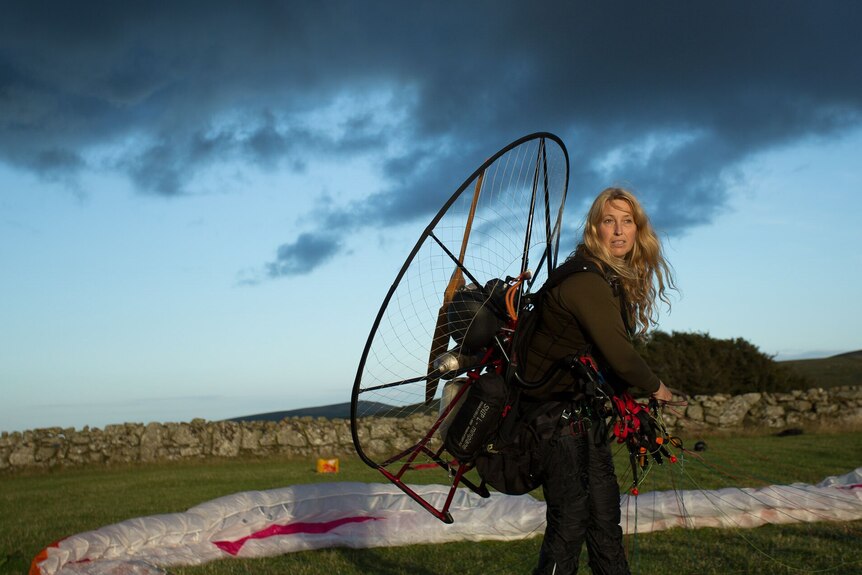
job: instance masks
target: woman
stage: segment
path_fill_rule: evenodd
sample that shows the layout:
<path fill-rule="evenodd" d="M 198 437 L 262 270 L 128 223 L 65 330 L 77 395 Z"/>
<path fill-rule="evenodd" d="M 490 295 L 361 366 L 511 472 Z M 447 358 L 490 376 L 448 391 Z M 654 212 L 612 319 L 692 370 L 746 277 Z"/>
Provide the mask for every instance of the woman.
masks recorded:
<path fill-rule="evenodd" d="M 573 354 L 591 354 L 605 376 L 615 387 L 635 386 L 660 401 L 671 400 L 671 393 L 632 347 L 631 338 L 643 334 L 655 323 L 657 299 L 669 304 L 665 290 L 675 288 L 670 268 L 662 256 L 660 242 L 639 202 L 628 190 L 610 187 L 598 194 L 586 218 L 582 242 L 564 265 L 583 273 L 572 273 L 546 294 L 540 323 L 530 343 L 526 372 L 528 380 L 538 380 L 560 359 Z M 530 401 L 567 401 L 569 406 L 561 419 L 560 429 L 543 447 L 543 489 L 547 505 L 547 524 L 536 574 L 576 574 L 581 547 L 585 541 L 593 574 L 630 573 L 622 545 L 618 486 L 609 445 L 604 441 L 601 424 L 587 402 L 575 374 L 566 374 L 529 393 Z"/>

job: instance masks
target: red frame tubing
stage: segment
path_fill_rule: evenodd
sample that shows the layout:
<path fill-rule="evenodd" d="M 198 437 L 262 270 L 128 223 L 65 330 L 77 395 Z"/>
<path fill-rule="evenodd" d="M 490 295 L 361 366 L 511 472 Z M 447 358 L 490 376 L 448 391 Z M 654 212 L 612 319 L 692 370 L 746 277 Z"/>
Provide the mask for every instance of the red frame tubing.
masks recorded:
<path fill-rule="evenodd" d="M 401 480 L 406 472 L 417 468 L 412 465 L 419 455 L 424 453 L 451 475 L 453 470 L 452 465 L 444 461 L 441 457 L 444 446 L 435 452 L 429 449 L 427 445 L 441 424 L 451 412 L 460 399 L 467 391 L 476 378 L 470 377 L 468 382 L 463 386 L 428 431 L 417 443 L 380 464 L 377 468 L 382 474 L 400 489 L 433 515 L 445 523 L 453 523 L 453 519 L 448 510 L 454 497 L 455 491 L 461 483 L 482 497 L 488 497 L 490 493 L 483 483 L 478 486 L 463 476 L 473 467 L 469 464 L 459 464 L 455 471 L 449 493 L 442 509 L 437 509 Z M 409 454 L 407 459 L 394 474 L 386 468 Z"/>

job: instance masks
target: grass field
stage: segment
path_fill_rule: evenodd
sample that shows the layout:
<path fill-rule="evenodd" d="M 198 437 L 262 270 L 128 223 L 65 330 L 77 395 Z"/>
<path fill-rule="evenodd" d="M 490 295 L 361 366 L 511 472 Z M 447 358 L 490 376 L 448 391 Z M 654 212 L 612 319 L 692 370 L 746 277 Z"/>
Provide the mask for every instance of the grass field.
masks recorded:
<path fill-rule="evenodd" d="M 134 517 L 183 511 L 201 502 L 241 491 L 270 489 L 294 484 L 333 481 L 381 482 L 383 477 L 354 458 L 342 459 L 338 476 L 315 474 L 312 461 L 264 460 L 221 460 L 112 467 L 31 471 L 0 475 L 0 573 L 26 573 L 33 557 L 45 546 L 63 537 Z M 862 574 L 862 521 L 722 530 L 674 530 L 626 538 L 634 572 L 648 574 L 807 573 Z M 280 574 L 407 574 L 416 575 L 529 573 L 538 553 L 540 536 L 509 543 L 460 543 L 360 550 L 328 549 L 254 560 L 224 560 L 200 566 L 171 569 L 175 575 Z M 816 482 L 827 476 L 844 473 L 862 465 L 862 432 L 806 434 L 792 437 L 757 436 L 705 437 L 708 467 L 692 461 L 686 464 L 686 487 L 719 488 L 730 482 L 735 486 L 756 486 L 769 483 Z M 670 474 L 657 467 L 641 490 L 670 488 Z M 418 482 L 446 482 L 438 473 L 417 476 Z M 620 458 L 618 468 L 622 473 L 628 463 Z"/>

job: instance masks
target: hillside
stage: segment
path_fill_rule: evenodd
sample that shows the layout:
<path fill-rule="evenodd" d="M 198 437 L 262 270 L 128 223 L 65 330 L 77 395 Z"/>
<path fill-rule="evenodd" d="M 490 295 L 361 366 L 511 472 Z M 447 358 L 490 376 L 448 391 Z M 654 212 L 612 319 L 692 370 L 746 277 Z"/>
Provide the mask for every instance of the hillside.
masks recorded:
<path fill-rule="evenodd" d="M 779 364 L 809 379 L 815 386 L 825 388 L 847 385 L 862 385 L 862 349 L 825 358 L 782 361 Z"/>
<path fill-rule="evenodd" d="M 321 417 L 329 419 L 349 419 L 351 403 L 343 403 L 316 407 L 302 408 L 293 410 L 272 412 L 238 417 L 229 419 L 228 421 L 279 421 L 287 417 Z M 395 407 L 382 403 L 359 401 L 359 410 L 366 416 L 403 417 L 407 414 L 417 414 L 416 406 Z M 439 402 L 435 401 L 425 407 L 427 413 L 437 413 L 439 409 Z"/>
<path fill-rule="evenodd" d="M 323 417 L 329 419 L 349 419 L 351 403 L 345 403 L 314 407 L 303 408 L 292 410 L 271 412 L 244 416 L 233 418 L 229 420 L 238 422 L 245 421 L 279 421 L 287 417 Z M 383 404 L 379 404 L 376 407 L 371 405 L 364 408 L 368 411 L 384 411 L 391 408 Z"/>

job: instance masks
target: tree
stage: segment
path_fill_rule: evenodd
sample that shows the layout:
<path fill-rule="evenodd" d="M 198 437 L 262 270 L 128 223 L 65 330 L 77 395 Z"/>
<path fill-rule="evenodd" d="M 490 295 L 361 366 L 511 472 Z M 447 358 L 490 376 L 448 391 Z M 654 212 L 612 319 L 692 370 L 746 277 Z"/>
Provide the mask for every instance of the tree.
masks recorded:
<path fill-rule="evenodd" d="M 656 374 L 669 386 L 692 395 L 721 393 L 736 394 L 751 392 L 774 392 L 813 387 L 807 378 L 794 373 L 774 361 L 774 357 L 763 353 L 754 345 L 742 338 L 728 339 L 715 339 L 704 333 L 667 332 L 657 331 L 636 344 L 638 350 Z"/>

